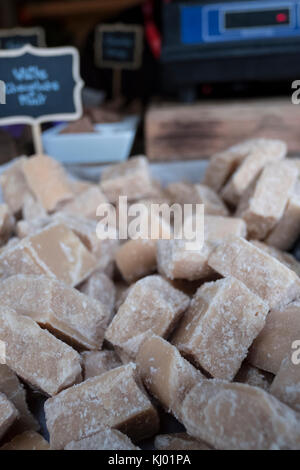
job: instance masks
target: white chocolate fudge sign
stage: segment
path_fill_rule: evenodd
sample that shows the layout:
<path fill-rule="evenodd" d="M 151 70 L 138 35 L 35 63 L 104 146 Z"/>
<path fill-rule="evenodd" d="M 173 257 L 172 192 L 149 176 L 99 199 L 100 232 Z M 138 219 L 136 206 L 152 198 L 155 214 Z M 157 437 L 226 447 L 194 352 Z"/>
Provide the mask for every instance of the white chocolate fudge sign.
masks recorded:
<path fill-rule="evenodd" d="M 32 28 L 18 28 L 4 29 L 0 29 L 0 49 L 9 50 L 22 48 L 24 46 L 28 44 L 37 47 L 46 47 L 45 38 L 45 33 L 43 28 L 37 27 Z"/>
<path fill-rule="evenodd" d="M 82 115 L 81 91 L 83 83 L 80 77 L 79 66 L 79 53 L 74 47 L 52 48 L 35 48 L 28 44 L 20 49 L 0 51 L 0 80 L 5 83 L 6 103 L 0 107 L 0 125 L 5 124 L 21 123 L 34 125 L 46 122 L 61 120 L 76 120 Z"/>

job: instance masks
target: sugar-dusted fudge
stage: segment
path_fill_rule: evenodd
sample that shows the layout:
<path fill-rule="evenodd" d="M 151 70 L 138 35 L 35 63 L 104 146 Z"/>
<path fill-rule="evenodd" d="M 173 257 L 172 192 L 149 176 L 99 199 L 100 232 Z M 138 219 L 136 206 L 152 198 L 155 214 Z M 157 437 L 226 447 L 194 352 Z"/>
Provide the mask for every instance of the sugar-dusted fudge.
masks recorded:
<path fill-rule="evenodd" d="M 23 384 L 21 384 L 18 378 L 14 372 L 8 368 L 8 366 L 4 364 L 0 364 L 0 392 L 5 394 L 10 401 L 14 404 L 19 413 L 18 417 L 13 426 L 13 431 L 19 433 L 29 430 L 33 430 L 35 431 L 39 429 L 39 425 L 31 413 L 28 407 L 26 399 L 26 393 Z"/>
<path fill-rule="evenodd" d="M 1 245 L 5 244 L 13 232 L 15 224 L 15 218 L 10 212 L 9 208 L 7 204 L 0 204 L 0 245 Z"/>
<path fill-rule="evenodd" d="M 104 350 L 102 351 L 87 351 L 82 353 L 83 367 L 84 380 L 94 377 L 98 376 L 122 365 L 121 361 L 117 355 L 114 350 Z"/>
<path fill-rule="evenodd" d="M 96 268 L 96 259 L 86 248 L 77 236 L 67 227 L 58 223 L 48 226 L 31 236 L 24 238 L 19 244 L 15 245 L 8 249 L 3 251 L 0 256 L 0 272 L 3 277 L 7 277 L 17 274 L 43 274 L 62 281 L 71 286 L 76 286 L 87 278 Z"/>
<path fill-rule="evenodd" d="M 267 318 L 265 327 L 252 345 L 248 359 L 251 364 L 261 369 L 272 373 L 277 374 L 284 358 L 290 353 L 292 353 L 292 343 L 300 338 L 300 301 L 295 301 L 284 307 L 271 310 Z"/>
<path fill-rule="evenodd" d="M 117 266 L 123 277 L 129 284 L 136 281 L 142 277 L 146 276 L 155 272 L 157 264 L 156 258 L 157 252 L 157 240 L 142 239 L 137 240 L 130 240 L 121 245 L 115 255 L 115 259 Z"/>
<path fill-rule="evenodd" d="M 242 195 L 253 182 L 265 166 L 270 163 L 277 163 L 285 157 L 287 152 L 287 147 L 285 143 L 279 140 L 261 139 L 256 139 L 253 143 L 253 145 L 249 153 L 231 177 L 221 192 L 221 194 L 225 201 L 235 206 L 237 205 Z"/>
<path fill-rule="evenodd" d="M 291 254 L 280 250 L 263 242 L 256 240 L 251 240 L 251 243 L 271 256 L 272 256 L 293 271 L 299 276 L 300 276 L 300 262 Z"/>
<path fill-rule="evenodd" d="M 267 372 L 259 369 L 253 366 L 246 362 L 244 362 L 241 367 L 239 371 L 233 381 L 246 384 L 264 389 L 265 391 L 269 391 L 271 385 L 274 378 L 273 374 Z"/>
<path fill-rule="evenodd" d="M 108 276 L 103 272 L 97 269 L 79 288 L 80 291 L 87 296 L 100 302 L 107 307 L 110 315 L 114 312 L 115 307 L 116 295 L 116 289 L 114 284 Z"/>
<path fill-rule="evenodd" d="M 244 237 L 246 236 L 246 224 L 242 219 L 208 215 L 204 219 L 204 245 L 198 250 L 186 251 L 186 241 L 183 239 L 159 240 L 157 246 L 157 263 L 159 272 L 169 279 L 185 279 L 189 280 L 206 279 L 214 275 L 214 272 L 208 264 L 208 259 L 215 245 L 229 236 L 234 235 Z"/>
<path fill-rule="evenodd" d="M 177 349 L 169 343 L 161 338 L 154 335 L 143 342 L 139 350 L 137 358 L 137 362 L 140 375 L 145 385 L 150 393 L 159 400 L 162 405 L 168 412 L 172 412 L 176 417 L 180 418 L 180 408 L 182 401 L 190 389 L 197 383 L 203 379 L 202 374 L 198 371 L 187 361 L 182 357 Z"/>
<path fill-rule="evenodd" d="M 63 168 L 59 163 L 59 162 L 45 155 L 36 155 L 24 161 L 23 166 L 23 171 L 28 187 L 42 205 L 46 211 L 50 212 L 55 210 L 59 204 L 67 201 L 73 198 L 73 192 Z"/>
<path fill-rule="evenodd" d="M 233 173 L 256 145 L 258 139 L 252 139 L 240 143 L 231 147 L 228 149 L 213 155 L 209 160 L 209 163 L 205 173 L 203 183 L 211 187 L 216 191 L 220 191 L 221 189 Z"/>
<path fill-rule="evenodd" d="M 94 133 L 95 131 L 94 126 L 91 120 L 88 116 L 83 116 L 82 118 L 77 120 L 73 122 L 68 123 L 68 125 L 60 131 L 60 134 L 71 134 L 90 133 Z"/>
<path fill-rule="evenodd" d="M 129 200 L 137 200 L 148 196 L 152 194 L 152 183 L 148 161 L 145 157 L 135 157 L 126 162 L 111 166 L 102 172 L 100 187 L 109 200 L 109 202 L 116 203 L 120 196 L 127 196 Z"/>
<path fill-rule="evenodd" d="M 17 410 L 11 401 L 9 401 L 7 397 L 2 393 L 0 393 L 0 440 L 18 417 L 18 412 Z"/>
<path fill-rule="evenodd" d="M 73 441 L 66 445 L 65 450 L 71 451 L 86 450 L 121 450 L 125 451 L 132 450 L 141 450 L 133 444 L 129 437 L 117 430 L 108 428 L 102 430 L 91 436 L 78 441 Z"/>
<path fill-rule="evenodd" d="M 24 200 L 26 196 L 31 194 L 30 190 L 25 179 L 23 171 L 23 164 L 28 160 L 24 157 L 21 157 L 13 162 L 11 166 L 3 172 L 0 178 L 0 182 L 4 201 L 8 206 L 12 214 L 16 214 L 20 212 L 22 208 Z"/>
<path fill-rule="evenodd" d="M 229 277 L 211 283 L 207 283 L 200 287 L 193 299 L 189 308 L 175 333 L 172 341 L 181 353 L 214 377 L 227 380 L 232 380 L 238 371 L 253 341 L 262 330 L 269 310 L 268 305 L 242 283 L 233 277 Z"/>
<path fill-rule="evenodd" d="M 277 224 L 273 229 L 267 238 L 266 243 L 270 245 L 278 248 L 282 250 L 287 250 L 291 249 L 298 238 L 300 233 L 300 182 L 297 182 L 295 187 L 289 199 L 287 206 L 283 215 Z"/>
<path fill-rule="evenodd" d="M 1 447 L 0 450 L 7 451 L 43 451 L 50 450 L 50 446 L 48 442 L 39 434 L 33 431 L 27 431 L 14 437 L 12 440 Z"/>
<path fill-rule="evenodd" d="M 175 289 L 165 280 L 161 276 L 153 275 L 144 278 L 135 283 L 130 289 L 128 294 L 124 302 L 113 319 L 106 332 L 105 337 L 111 344 L 120 348 L 127 353 L 130 357 L 135 358 L 137 352 L 140 344 L 144 337 L 148 332 L 164 337 L 168 337 L 171 333 L 180 318 L 189 305 L 190 299 L 180 291 Z"/>
<path fill-rule="evenodd" d="M 104 304 L 59 281 L 44 276 L 22 275 L 16 275 L 8 278 L 0 282 L 0 303 L 2 307 L 13 309 L 19 314 L 28 316 L 38 323 L 42 327 L 47 329 L 51 332 L 71 345 L 81 348 L 88 349 L 101 349 L 105 331 L 109 321 L 111 313 Z"/>
<path fill-rule="evenodd" d="M 270 308 L 287 304 L 299 296 L 300 292 L 300 284 L 299 277 L 291 270 L 281 263 L 276 259 L 244 239 L 239 237 L 231 237 L 216 247 L 210 256 L 208 262 L 209 266 L 223 276 L 233 276 L 243 282 L 246 286 L 269 304 Z"/>
<path fill-rule="evenodd" d="M 283 360 L 281 364 L 280 368 L 272 384 L 270 389 L 270 393 L 277 397 L 280 401 L 286 404 L 298 412 L 300 411 L 300 369 L 298 363 L 294 364 L 292 360 L 292 350 Z"/>
<path fill-rule="evenodd" d="M 182 421 L 189 435 L 197 439 L 202 440 L 218 450 L 276 450 L 299 449 L 300 443 L 300 432 L 299 415 L 268 393 L 261 389 L 247 385 L 235 383 L 229 383 L 213 380 L 205 380 L 194 387 L 185 398 L 182 407 Z"/>
<path fill-rule="evenodd" d="M 6 308 L 1 308 L 0 313 L 0 340 L 4 342 L 6 346 L 6 364 L 11 369 L 23 380 L 32 386 L 40 390 L 47 395 L 53 395 L 81 380 L 81 371 L 80 358 L 79 354 L 70 347 L 56 338 L 47 331 L 43 330 L 30 318 L 18 314 L 14 311 Z"/>
<path fill-rule="evenodd" d="M 158 429 L 159 422 L 157 412 L 142 389 L 138 381 L 135 364 L 132 363 L 112 370 L 102 375 L 88 380 L 63 392 L 46 402 L 45 409 L 47 426 L 50 434 L 50 444 L 53 449 L 63 449 L 69 442 L 83 439 L 100 431 L 105 427 L 117 429 L 135 440 L 141 440 L 156 433 Z"/>
<path fill-rule="evenodd" d="M 185 433 L 174 433 L 172 434 L 167 434 L 157 435 L 155 438 L 155 448 L 158 450 L 176 451 L 193 450 L 211 450 L 211 448 L 203 442 L 198 441 Z"/>
<path fill-rule="evenodd" d="M 243 197 L 237 210 L 237 215 L 245 220 L 247 224 L 248 235 L 255 239 L 264 240 L 280 220 L 283 216 L 290 197 L 294 190 L 298 177 L 298 173 L 295 169 L 292 163 L 286 160 L 267 165 L 264 169 L 259 177 L 253 190 L 249 195 L 245 196 L 246 202 Z"/>
<path fill-rule="evenodd" d="M 172 203 L 187 204 L 204 204 L 205 208 L 205 213 L 208 214 L 222 215 L 223 216 L 229 215 L 229 212 L 224 203 L 218 194 L 212 189 L 210 187 L 203 184 L 198 184 L 194 185 L 190 183 L 178 182 L 176 183 L 171 183 L 167 188 L 167 193 L 169 196 Z"/>
<path fill-rule="evenodd" d="M 66 213 L 77 216 L 93 219 L 97 219 L 97 211 L 98 207 L 102 204 L 106 204 L 109 202 L 98 186 L 93 186 L 78 194 L 76 198 L 71 201 L 63 206 L 61 210 Z"/>

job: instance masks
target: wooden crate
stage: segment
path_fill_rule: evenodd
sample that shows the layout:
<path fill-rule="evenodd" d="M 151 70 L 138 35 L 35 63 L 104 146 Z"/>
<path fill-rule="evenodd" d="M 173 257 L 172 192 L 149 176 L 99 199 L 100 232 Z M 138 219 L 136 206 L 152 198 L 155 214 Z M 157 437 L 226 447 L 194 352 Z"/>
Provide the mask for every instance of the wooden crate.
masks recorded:
<path fill-rule="evenodd" d="M 151 106 L 146 115 L 145 128 L 147 156 L 152 160 L 167 160 L 200 159 L 208 158 L 213 154 L 245 139 L 256 137 L 264 137 L 284 139 L 288 144 L 290 154 L 300 154 L 300 105 L 292 105 L 290 96 L 285 98 L 263 99 L 231 101 L 208 101 L 191 105 L 181 104 L 156 104 Z"/>

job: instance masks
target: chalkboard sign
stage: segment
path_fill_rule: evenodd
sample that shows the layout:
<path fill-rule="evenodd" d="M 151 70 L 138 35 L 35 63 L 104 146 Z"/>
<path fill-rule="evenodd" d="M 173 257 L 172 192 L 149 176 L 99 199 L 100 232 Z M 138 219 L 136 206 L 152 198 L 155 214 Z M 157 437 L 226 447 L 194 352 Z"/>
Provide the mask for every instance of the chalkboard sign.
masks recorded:
<path fill-rule="evenodd" d="M 43 29 L 38 27 L 34 28 L 26 28 L 0 29 L 0 49 L 8 50 L 21 48 L 27 45 L 31 45 L 35 47 L 46 47 L 45 38 L 45 34 Z"/>
<path fill-rule="evenodd" d="M 20 123 L 37 124 L 50 121 L 78 119 L 82 114 L 81 91 L 83 83 L 80 77 L 79 66 L 79 55 L 77 49 L 70 47 L 41 49 L 26 45 L 21 49 L 6 51 L 0 51 L 0 78 L 6 85 L 6 105 L 0 106 L 0 124 Z"/>
<path fill-rule="evenodd" d="M 101 25 L 96 29 L 95 42 L 95 65 L 102 68 L 123 69 L 138 69 L 142 63 L 143 41 L 143 31 L 142 27 L 135 25 L 114 24 L 110 25 Z"/>

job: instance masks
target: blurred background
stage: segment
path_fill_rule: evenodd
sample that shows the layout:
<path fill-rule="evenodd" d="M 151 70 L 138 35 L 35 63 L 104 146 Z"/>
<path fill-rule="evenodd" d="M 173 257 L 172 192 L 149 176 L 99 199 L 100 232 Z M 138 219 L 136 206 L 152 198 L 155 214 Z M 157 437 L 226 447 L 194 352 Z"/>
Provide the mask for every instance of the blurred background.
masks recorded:
<path fill-rule="evenodd" d="M 0 28 L 5 29 L 17 27 L 43 27 L 47 47 L 72 45 L 78 48 L 81 58 L 81 74 L 88 91 L 84 102 L 87 108 L 102 105 L 102 121 L 112 122 L 112 112 L 139 114 L 140 127 L 130 153 L 144 152 L 152 160 L 208 158 L 212 153 L 245 138 L 260 135 L 282 138 L 289 141 L 291 154 L 300 151 L 300 140 L 298 129 L 299 107 L 291 104 L 292 82 L 300 77 L 300 0 L 197 1 L 173 0 L 0 0 Z M 109 25 L 118 24 L 137 25 L 142 28 L 142 60 L 138 68 L 122 70 L 118 94 L 115 90 L 115 70 L 95 63 L 95 31 L 102 24 Z M 23 126 L 2 129 L 0 133 L 0 162 L 27 151 L 30 144 L 30 132 Z M 97 93 L 106 98 L 104 104 Z"/>

